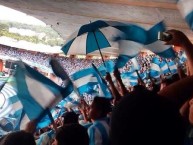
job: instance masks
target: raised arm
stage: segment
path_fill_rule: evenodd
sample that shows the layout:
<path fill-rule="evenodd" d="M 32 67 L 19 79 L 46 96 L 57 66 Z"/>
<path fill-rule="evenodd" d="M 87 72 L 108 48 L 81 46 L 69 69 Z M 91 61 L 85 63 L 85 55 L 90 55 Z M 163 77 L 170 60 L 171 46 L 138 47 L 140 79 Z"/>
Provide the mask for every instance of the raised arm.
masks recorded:
<path fill-rule="evenodd" d="M 193 96 L 193 88 L 192 90 L 193 82 L 193 76 L 189 76 L 187 77 L 182 79 L 166 87 L 159 92 L 157 93 L 160 94 L 162 96 L 167 98 L 175 102 L 179 107 L 179 108 L 188 100 Z"/>
<path fill-rule="evenodd" d="M 166 44 L 177 46 L 181 47 L 184 50 L 186 54 L 189 67 L 190 75 L 193 75 L 193 45 L 186 35 L 182 32 L 177 30 L 169 30 L 166 32 L 172 35 L 172 39 L 171 40 L 166 42 Z"/>
<path fill-rule="evenodd" d="M 187 75 L 189 76 L 185 77 L 185 75 L 180 72 L 179 75 L 181 75 L 181 80 L 178 81 L 168 86 L 159 92 L 160 95 L 169 99 L 175 102 L 178 106 L 180 110 L 181 115 L 187 120 L 189 119 L 190 120 L 188 121 L 193 122 L 192 119 L 193 118 L 189 112 L 192 109 L 189 109 L 189 100 L 192 98 L 193 94 L 193 88 L 192 90 L 193 83 L 193 45 L 183 32 L 176 30 L 170 30 L 166 32 L 172 35 L 172 39 L 165 44 L 168 44 L 178 46 L 182 48 L 185 52 L 187 57 Z M 181 71 L 183 70 L 179 70 L 177 71 Z"/>
<path fill-rule="evenodd" d="M 121 96 L 114 84 L 110 75 L 110 73 L 107 73 L 106 76 L 106 80 L 108 81 L 110 90 L 113 96 L 114 100 L 114 102 L 118 102 L 121 98 Z"/>
<path fill-rule="evenodd" d="M 128 95 L 129 92 L 128 91 L 122 81 L 119 70 L 117 69 L 114 70 L 114 75 L 118 84 L 120 87 L 121 92 L 122 96 L 124 96 Z"/>

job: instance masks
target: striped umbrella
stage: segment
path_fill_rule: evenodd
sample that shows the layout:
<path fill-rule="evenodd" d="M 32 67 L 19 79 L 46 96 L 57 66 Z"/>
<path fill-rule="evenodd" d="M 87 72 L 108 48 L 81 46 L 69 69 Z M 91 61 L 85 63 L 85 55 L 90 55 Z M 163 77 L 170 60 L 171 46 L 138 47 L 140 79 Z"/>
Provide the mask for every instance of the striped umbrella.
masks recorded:
<path fill-rule="evenodd" d="M 122 37 L 125 33 L 133 34 L 131 35 L 130 36 L 130 40 L 136 42 L 140 42 L 144 40 L 143 37 L 145 37 L 145 33 L 144 29 L 138 26 L 131 24 L 127 24 L 119 22 L 113 21 L 105 21 L 100 20 L 84 25 L 80 27 L 78 31 L 74 32 L 68 39 L 62 48 L 62 50 L 66 55 L 69 54 L 85 54 L 83 55 L 90 53 L 94 54 L 99 52 L 103 60 L 101 49 L 103 49 L 103 53 L 105 53 L 105 50 L 111 49 L 110 54 L 114 54 L 117 55 L 118 53 L 118 47 L 119 45 L 117 40 L 115 43 L 114 38 Z M 139 36 L 140 33 L 140 38 Z"/>

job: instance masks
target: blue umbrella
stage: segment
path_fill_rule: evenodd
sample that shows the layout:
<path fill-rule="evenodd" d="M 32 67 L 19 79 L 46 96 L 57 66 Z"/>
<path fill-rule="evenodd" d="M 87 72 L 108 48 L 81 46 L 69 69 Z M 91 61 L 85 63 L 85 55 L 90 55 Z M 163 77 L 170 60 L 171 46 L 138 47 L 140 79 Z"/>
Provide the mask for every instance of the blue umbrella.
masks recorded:
<path fill-rule="evenodd" d="M 146 37 L 145 30 L 142 28 L 133 24 L 127 24 L 119 22 L 113 21 L 105 21 L 100 20 L 84 25 L 80 27 L 78 31 L 74 32 L 68 39 L 62 48 L 62 50 L 66 55 L 69 54 L 86 54 L 94 52 L 99 51 L 102 58 L 103 59 L 101 51 L 101 49 L 108 48 L 110 47 L 111 51 L 110 53 L 112 54 L 116 54 L 117 56 L 118 50 L 118 42 L 114 42 L 114 38 L 120 37 L 118 36 L 123 37 L 124 33 L 128 33 L 130 38 L 129 40 L 137 42 L 142 43 L 144 42 Z M 140 33 L 140 38 L 139 36 Z"/>

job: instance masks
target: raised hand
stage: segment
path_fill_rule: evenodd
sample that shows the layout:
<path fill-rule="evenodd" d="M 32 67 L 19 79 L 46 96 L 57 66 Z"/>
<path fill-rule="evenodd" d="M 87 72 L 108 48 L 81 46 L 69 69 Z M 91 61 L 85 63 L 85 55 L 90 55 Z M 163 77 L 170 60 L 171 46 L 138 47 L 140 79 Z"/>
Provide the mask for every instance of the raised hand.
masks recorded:
<path fill-rule="evenodd" d="M 170 41 L 166 41 L 166 44 L 169 45 L 173 45 L 183 47 L 187 44 L 185 43 L 189 43 L 189 39 L 187 37 L 183 32 L 177 30 L 171 29 L 173 30 L 169 30 L 165 32 L 172 35 L 172 39 Z"/>
<path fill-rule="evenodd" d="M 37 124 L 36 120 L 31 120 L 33 121 L 29 121 L 26 126 L 25 131 L 29 133 L 34 133 L 36 128 L 36 124 Z"/>

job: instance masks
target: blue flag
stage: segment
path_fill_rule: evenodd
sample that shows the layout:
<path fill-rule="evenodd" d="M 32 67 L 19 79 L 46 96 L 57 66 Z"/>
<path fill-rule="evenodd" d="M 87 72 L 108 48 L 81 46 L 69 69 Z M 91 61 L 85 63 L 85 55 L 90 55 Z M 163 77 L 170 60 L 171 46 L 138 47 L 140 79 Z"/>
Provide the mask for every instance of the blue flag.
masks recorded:
<path fill-rule="evenodd" d="M 22 62 L 18 62 L 18 65 L 14 76 L 16 81 L 17 87 L 17 94 L 19 99 L 23 106 L 23 108 L 26 114 L 27 115 L 23 117 L 28 117 L 30 121 L 36 119 L 40 120 L 47 115 L 49 116 L 50 112 L 49 108 L 50 109 L 56 105 L 59 101 L 66 97 L 73 91 L 73 87 L 72 83 L 68 80 L 69 84 L 68 83 L 64 88 L 60 86 L 59 86 L 49 79 L 30 67 L 26 64 Z M 50 125 L 44 122 L 38 127 L 44 127 L 48 125 Z"/>

